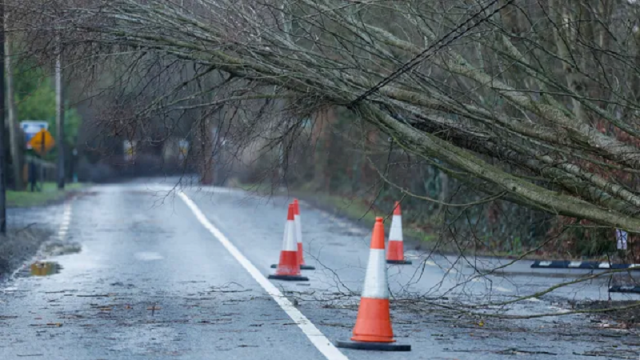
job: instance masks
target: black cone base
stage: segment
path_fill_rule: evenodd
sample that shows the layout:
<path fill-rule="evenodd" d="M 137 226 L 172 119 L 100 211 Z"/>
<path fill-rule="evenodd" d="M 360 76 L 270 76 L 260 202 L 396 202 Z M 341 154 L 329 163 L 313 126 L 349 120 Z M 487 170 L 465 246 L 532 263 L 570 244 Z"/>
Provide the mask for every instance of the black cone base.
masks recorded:
<path fill-rule="evenodd" d="M 303 270 L 315 270 L 316 268 L 312 266 L 308 265 L 300 265 L 300 269 Z M 276 264 L 272 264 L 270 267 L 275 269 L 276 268 L 279 266 Z"/>
<path fill-rule="evenodd" d="M 310 280 L 306 277 L 302 276 L 280 275 L 273 274 L 268 276 L 269 279 L 279 280 L 290 281 L 308 281 Z"/>
<path fill-rule="evenodd" d="M 412 264 L 412 262 L 408 260 L 386 260 L 388 264 Z"/>
<path fill-rule="evenodd" d="M 383 351 L 395 351 L 399 352 L 401 351 L 405 352 L 407 351 L 411 351 L 411 345 L 406 345 L 391 343 L 364 342 L 343 341 L 336 342 L 336 347 L 343 348 L 360 350 Z"/>

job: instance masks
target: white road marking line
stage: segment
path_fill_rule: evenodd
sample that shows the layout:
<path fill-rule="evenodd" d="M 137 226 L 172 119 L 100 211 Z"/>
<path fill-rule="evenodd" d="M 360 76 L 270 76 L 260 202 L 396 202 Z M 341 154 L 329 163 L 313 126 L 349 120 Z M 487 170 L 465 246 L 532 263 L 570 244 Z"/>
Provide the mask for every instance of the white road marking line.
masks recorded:
<path fill-rule="evenodd" d="M 302 314 L 258 269 L 239 251 L 227 237 L 212 224 L 197 206 L 184 192 L 180 191 L 178 195 L 192 211 L 198 220 L 229 252 L 276 302 L 299 327 L 317 349 L 329 360 L 347 360 L 348 358 L 343 354 L 323 335 L 321 331 Z"/>
<path fill-rule="evenodd" d="M 62 222 L 59 228 L 58 234 L 58 239 L 62 241 L 63 240 L 64 240 L 68 232 L 70 226 L 71 218 L 71 208 L 70 203 L 67 203 L 64 209 L 62 218 Z"/>
<path fill-rule="evenodd" d="M 424 263 L 429 266 L 435 266 L 433 267 L 437 266 L 436 263 L 430 260 L 429 260 Z"/>
<path fill-rule="evenodd" d="M 573 261 L 569 263 L 568 267 L 578 267 L 583 263 L 580 261 Z"/>

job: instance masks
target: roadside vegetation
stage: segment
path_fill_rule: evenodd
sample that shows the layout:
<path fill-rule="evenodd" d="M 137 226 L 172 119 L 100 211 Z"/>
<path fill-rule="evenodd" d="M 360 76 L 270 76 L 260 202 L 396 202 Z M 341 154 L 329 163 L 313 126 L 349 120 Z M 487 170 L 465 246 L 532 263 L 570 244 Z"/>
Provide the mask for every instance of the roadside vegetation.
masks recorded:
<path fill-rule="evenodd" d="M 65 198 L 74 192 L 84 187 L 87 184 L 77 183 L 71 183 L 66 185 L 63 191 L 58 190 L 56 184 L 52 182 L 46 182 L 43 184 L 39 184 L 41 187 L 41 191 L 37 191 L 31 192 L 26 190 L 24 191 L 18 191 L 8 190 L 6 195 L 8 208 L 21 208 L 42 206 L 57 202 Z"/>

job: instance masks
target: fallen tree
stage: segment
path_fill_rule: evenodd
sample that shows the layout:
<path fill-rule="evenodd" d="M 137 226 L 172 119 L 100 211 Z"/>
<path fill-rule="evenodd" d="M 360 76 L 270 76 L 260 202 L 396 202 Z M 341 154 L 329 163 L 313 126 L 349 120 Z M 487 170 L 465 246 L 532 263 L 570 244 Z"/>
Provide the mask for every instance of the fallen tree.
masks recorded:
<path fill-rule="evenodd" d="M 225 74 L 230 91 L 214 99 L 206 97 L 208 89 L 194 87 L 190 94 L 168 87 L 145 111 L 165 107 L 209 108 L 223 104 L 277 99 L 285 102 L 298 119 L 326 107 L 346 107 L 358 115 L 358 119 L 375 125 L 406 151 L 428 161 L 439 159 L 438 167 L 452 177 L 471 183 L 489 194 L 554 213 L 640 233 L 640 195 L 635 184 L 640 168 L 637 115 L 640 107 L 640 33 L 637 23 L 638 6 L 627 1 L 603 1 L 596 7 L 579 0 L 531 2 L 519 1 L 454 2 L 299 0 L 295 1 L 167 0 L 152 1 L 118 0 L 110 1 L 81 1 L 56 6 L 55 16 L 41 9 L 43 16 L 56 19 L 50 26 L 64 33 L 64 46 L 81 61 L 93 61 L 108 54 L 130 60 L 148 53 L 191 64 L 197 69 L 183 79 L 185 86 L 220 71 Z"/>

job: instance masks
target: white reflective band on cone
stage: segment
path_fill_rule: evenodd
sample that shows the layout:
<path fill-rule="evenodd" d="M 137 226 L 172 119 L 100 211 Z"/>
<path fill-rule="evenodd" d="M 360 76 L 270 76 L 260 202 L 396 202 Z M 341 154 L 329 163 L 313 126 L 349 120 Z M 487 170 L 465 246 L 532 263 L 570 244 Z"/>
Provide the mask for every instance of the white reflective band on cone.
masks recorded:
<path fill-rule="evenodd" d="M 285 229 L 284 233 L 282 251 L 297 251 L 297 245 L 294 234 L 295 228 L 294 230 L 295 225 L 294 221 L 287 220 L 285 225 Z"/>
<path fill-rule="evenodd" d="M 392 220 L 392 222 L 389 235 L 389 240 L 402 241 L 403 241 L 402 223 L 401 216 L 402 215 L 393 215 Z"/>
<path fill-rule="evenodd" d="M 387 278 L 387 272 L 385 250 L 383 249 L 371 249 L 369 260 L 366 272 L 366 276 L 362 293 L 362 297 L 378 299 L 388 299 L 389 297 Z"/>
<path fill-rule="evenodd" d="M 301 224 L 301 220 L 300 215 L 294 215 L 294 219 L 296 230 L 296 235 L 297 241 L 298 243 L 302 243 L 302 237 Z"/>

